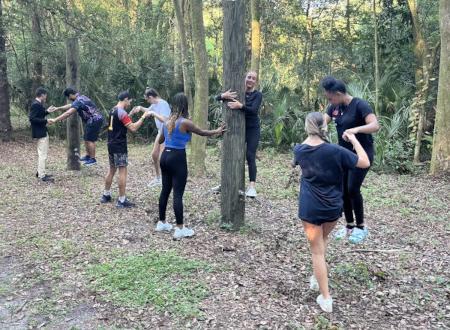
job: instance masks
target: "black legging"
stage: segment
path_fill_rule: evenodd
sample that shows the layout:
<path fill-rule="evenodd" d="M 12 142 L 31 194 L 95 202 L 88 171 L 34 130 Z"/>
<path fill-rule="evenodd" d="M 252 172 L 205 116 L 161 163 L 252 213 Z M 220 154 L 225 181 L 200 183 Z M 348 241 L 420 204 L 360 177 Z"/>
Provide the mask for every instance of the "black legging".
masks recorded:
<path fill-rule="evenodd" d="M 364 224 L 364 213 L 363 198 L 361 192 L 361 187 L 365 177 L 367 175 L 369 168 L 366 169 L 356 168 L 351 170 L 345 171 L 343 179 L 344 181 L 343 197 L 344 207 L 344 212 L 347 224 L 353 223 L 355 218 L 356 222 L 356 226 L 360 226 Z M 373 158 L 373 154 L 369 154 L 369 159 L 372 164 Z"/>
<path fill-rule="evenodd" d="M 248 166 L 249 176 L 249 182 L 255 182 L 257 173 L 256 160 L 256 153 L 260 138 L 260 126 L 254 127 L 246 127 L 246 157 Z"/>
<path fill-rule="evenodd" d="M 160 164 L 162 175 L 162 188 L 159 201 L 159 219 L 164 222 L 166 219 L 166 211 L 168 200 L 173 187 L 173 206 L 177 225 L 183 225 L 183 196 L 187 180 L 188 173 L 186 155 L 185 149 L 172 149 L 166 147 L 160 158 Z"/>

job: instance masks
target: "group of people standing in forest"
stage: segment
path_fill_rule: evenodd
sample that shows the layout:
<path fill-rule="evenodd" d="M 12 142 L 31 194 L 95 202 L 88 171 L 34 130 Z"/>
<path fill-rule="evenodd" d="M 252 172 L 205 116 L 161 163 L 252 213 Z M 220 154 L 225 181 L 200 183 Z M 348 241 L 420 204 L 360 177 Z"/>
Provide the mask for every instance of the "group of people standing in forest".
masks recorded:
<path fill-rule="evenodd" d="M 338 230 L 334 236 L 337 240 L 347 238 L 352 243 L 360 243 L 368 236 L 368 229 L 364 221 L 364 210 L 361 186 L 374 157 L 373 134 L 379 129 L 378 121 L 368 103 L 349 94 L 343 81 L 328 76 L 320 82 L 329 103 L 326 113 L 314 112 L 306 116 L 305 127 L 308 138 L 294 148 L 293 167 L 300 165 L 302 172 L 300 187 L 298 216 L 302 223 L 312 252 L 313 274 L 310 279 L 310 288 L 321 292 L 316 301 L 325 312 L 332 312 L 332 300 L 328 287 L 328 274 L 325 256 L 329 235 L 344 212 L 346 225 Z M 174 95 L 171 108 L 152 87 L 144 91 L 144 99 L 151 105 L 147 108 L 138 105 L 129 112 L 133 99 L 129 92 L 120 92 L 116 105 L 110 110 L 107 124 L 109 167 L 100 203 L 112 203 L 111 184 L 118 169 L 119 196 L 115 205 L 119 208 L 127 208 L 135 206 L 125 195 L 128 163 L 127 131 L 136 132 L 148 117 L 153 117 L 158 130 L 152 152 L 156 176 L 150 183 L 150 187 L 162 186 L 159 201 L 159 220 L 154 229 L 159 232 L 171 232 L 173 227 L 166 219 L 166 210 L 169 197 L 173 190 L 173 205 L 176 221 L 174 238 L 178 239 L 193 236 L 195 231 L 184 226 L 183 211 L 183 196 L 188 176 L 186 154 L 186 145 L 191 139 L 192 133 L 202 136 L 221 135 L 227 130 L 225 124 L 214 130 L 207 130 L 197 127 L 189 118 L 188 100 L 182 92 Z M 37 138 L 38 168 L 36 175 L 42 181 L 51 182 L 54 178 L 47 173 L 45 167 L 49 142 L 46 126 L 63 120 L 77 112 L 84 124 L 84 136 L 86 155 L 79 159 L 88 167 L 96 164 L 96 142 L 105 121 L 100 111 L 90 99 L 70 87 L 63 91 L 70 103 L 64 106 L 44 108 L 48 92 L 40 87 L 36 92 L 36 97 L 31 106 L 30 119 L 33 138 Z M 216 100 L 225 102 L 231 110 L 245 112 L 245 130 L 246 158 L 248 166 L 249 184 L 246 197 L 257 197 L 256 184 L 257 171 L 256 153 L 260 138 L 260 123 L 259 112 L 262 102 L 262 93 L 256 89 L 258 79 L 256 71 L 249 71 L 245 77 L 245 100 L 239 100 L 235 91 L 228 90 L 217 96 Z M 338 133 L 338 145 L 329 143 L 327 137 L 327 126 L 333 120 Z M 47 115 L 56 111 L 65 111 L 55 119 L 45 119 Z M 131 115 L 142 113 L 138 121 L 132 122 Z M 220 192 L 220 186 L 213 189 Z"/>

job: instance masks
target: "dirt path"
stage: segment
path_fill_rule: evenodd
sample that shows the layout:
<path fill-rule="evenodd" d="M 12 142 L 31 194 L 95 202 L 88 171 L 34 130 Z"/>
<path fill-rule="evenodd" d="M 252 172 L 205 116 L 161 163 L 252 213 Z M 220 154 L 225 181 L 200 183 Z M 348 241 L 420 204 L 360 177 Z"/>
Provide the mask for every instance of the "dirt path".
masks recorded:
<path fill-rule="evenodd" d="M 185 198 L 185 210 L 188 224 L 194 227 L 198 236 L 188 240 L 174 242 L 170 236 L 153 233 L 153 223 L 156 219 L 158 192 L 146 188 L 151 172 L 149 146 L 131 146 L 130 153 L 128 195 L 139 207 L 129 210 L 118 210 L 112 205 L 99 205 L 99 199 L 107 166 L 106 151 L 102 142 L 98 157 L 100 166 L 77 173 L 65 172 L 65 151 L 62 145 L 51 143 L 49 171 L 56 176 L 55 184 L 43 184 L 34 178 L 36 155 L 34 145 L 28 140 L 0 145 L 0 175 L 1 179 L 0 220 L 0 329 L 43 328 L 47 329 L 156 328 L 312 329 L 343 328 L 370 329 L 445 329 L 450 325 L 450 202 L 450 183 L 448 178 L 434 179 L 424 176 L 403 176 L 370 174 L 365 184 L 367 218 L 371 228 L 369 240 L 360 246 L 353 246 L 346 242 L 331 242 L 328 260 L 331 268 L 331 282 L 336 311 L 331 316 L 320 312 L 315 303 L 316 293 L 308 291 L 308 279 L 311 272 L 309 251 L 301 227 L 296 225 L 297 202 L 297 185 L 284 189 L 289 175 L 288 156 L 267 151 L 261 152 L 259 166 L 260 197 L 247 203 L 247 225 L 237 234 L 218 229 L 220 198 L 205 192 L 219 181 L 219 157 L 217 150 L 209 149 L 208 176 L 202 179 L 190 178 Z M 209 292 L 200 304 L 201 315 L 194 318 L 184 318 L 172 313 L 161 311 L 151 304 L 133 307 L 112 303 L 102 292 L 92 289 L 88 272 L 91 266 L 113 260 L 118 257 L 138 255 L 148 251 L 164 252 L 169 250 L 187 258 L 205 261 L 215 270 L 200 275 Z M 168 219 L 174 219 L 170 210 Z"/>

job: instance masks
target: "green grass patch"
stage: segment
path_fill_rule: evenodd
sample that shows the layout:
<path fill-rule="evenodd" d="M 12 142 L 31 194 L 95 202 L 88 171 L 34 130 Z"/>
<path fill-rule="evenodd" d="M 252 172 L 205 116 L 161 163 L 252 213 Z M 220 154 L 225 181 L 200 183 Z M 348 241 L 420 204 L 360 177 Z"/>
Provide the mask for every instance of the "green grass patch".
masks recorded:
<path fill-rule="evenodd" d="M 373 287 L 372 277 L 373 275 L 369 269 L 367 265 L 361 262 L 356 263 L 346 263 L 340 264 L 336 266 L 335 270 L 339 277 L 343 279 L 343 281 L 348 282 L 352 285 L 358 284 L 359 285 L 363 285 L 369 288 Z"/>
<path fill-rule="evenodd" d="M 200 274 L 212 270 L 207 263 L 195 260 L 190 260 L 179 256 L 173 251 L 167 252 L 148 252 L 144 255 L 123 257 L 108 263 L 94 266 L 87 272 L 92 281 L 92 287 L 98 291 L 104 291 L 108 300 L 120 305 L 135 307 L 152 304 L 159 310 L 167 310 L 175 314 L 186 317 L 195 317 L 201 314 L 197 304 L 207 296 L 207 288 L 200 279 Z"/>

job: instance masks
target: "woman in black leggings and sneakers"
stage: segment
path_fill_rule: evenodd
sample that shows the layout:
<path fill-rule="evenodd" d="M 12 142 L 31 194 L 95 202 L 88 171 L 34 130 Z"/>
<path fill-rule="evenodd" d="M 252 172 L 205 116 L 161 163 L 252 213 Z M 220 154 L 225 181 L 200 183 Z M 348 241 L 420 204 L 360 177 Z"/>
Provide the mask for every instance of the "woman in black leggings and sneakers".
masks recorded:
<path fill-rule="evenodd" d="M 166 211 L 168 199 L 173 188 L 173 206 L 177 225 L 174 234 L 174 239 L 180 239 L 184 237 L 189 237 L 194 235 L 194 230 L 184 227 L 183 216 L 183 202 L 182 200 L 186 184 L 188 173 L 185 148 L 187 143 L 191 140 L 192 133 L 202 136 L 210 136 L 224 133 L 225 129 L 223 125 L 215 130 L 205 130 L 198 128 L 189 118 L 187 97 L 183 93 L 179 93 L 174 96 L 171 115 L 168 119 L 158 115 L 154 114 L 163 123 L 163 133 L 160 138 L 159 143 L 165 143 L 165 148 L 160 159 L 160 164 L 162 175 L 162 188 L 159 200 L 159 220 L 155 230 L 160 232 L 165 231 L 170 232 L 173 226 L 166 222 Z"/>
<path fill-rule="evenodd" d="M 223 101 L 228 102 L 228 108 L 235 110 L 242 110 L 245 112 L 246 144 L 246 156 L 249 174 L 249 187 L 246 192 L 246 196 L 253 198 L 257 196 L 256 187 L 255 188 L 257 171 L 256 162 L 256 153 L 260 138 L 260 128 L 259 111 L 262 101 L 262 93 L 255 89 L 257 81 L 257 73 L 254 71 L 250 71 L 246 74 L 245 81 L 246 92 L 245 95 L 245 104 L 243 104 L 236 99 L 237 93 L 229 90 L 215 97 L 219 101 Z"/>
<path fill-rule="evenodd" d="M 324 117 L 328 124 L 332 119 L 335 122 L 338 135 L 339 145 L 349 150 L 354 152 L 353 144 L 343 135 L 346 133 L 354 134 L 368 155 L 371 164 L 374 157 L 374 148 L 372 134 L 379 130 L 379 126 L 377 118 L 368 103 L 361 99 L 349 95 L 343 81 L 331 77 L 327 77 L 322 80 L 321 84 L 325 91 L 325 94 L 330 104 Z M 368 234 L 368 230 L 364 222 L 364 217 L 363 198 L 360 190 L 363 181 L 369 169 L 354 168 L 345 172 L 344 179 L 344 212 L 347 224 L 346 227 L 339 229 L 335 236 L 338 239 L 344 239 L 348 234 L 350 243 L 359 243 L 365 239 Z"/>

